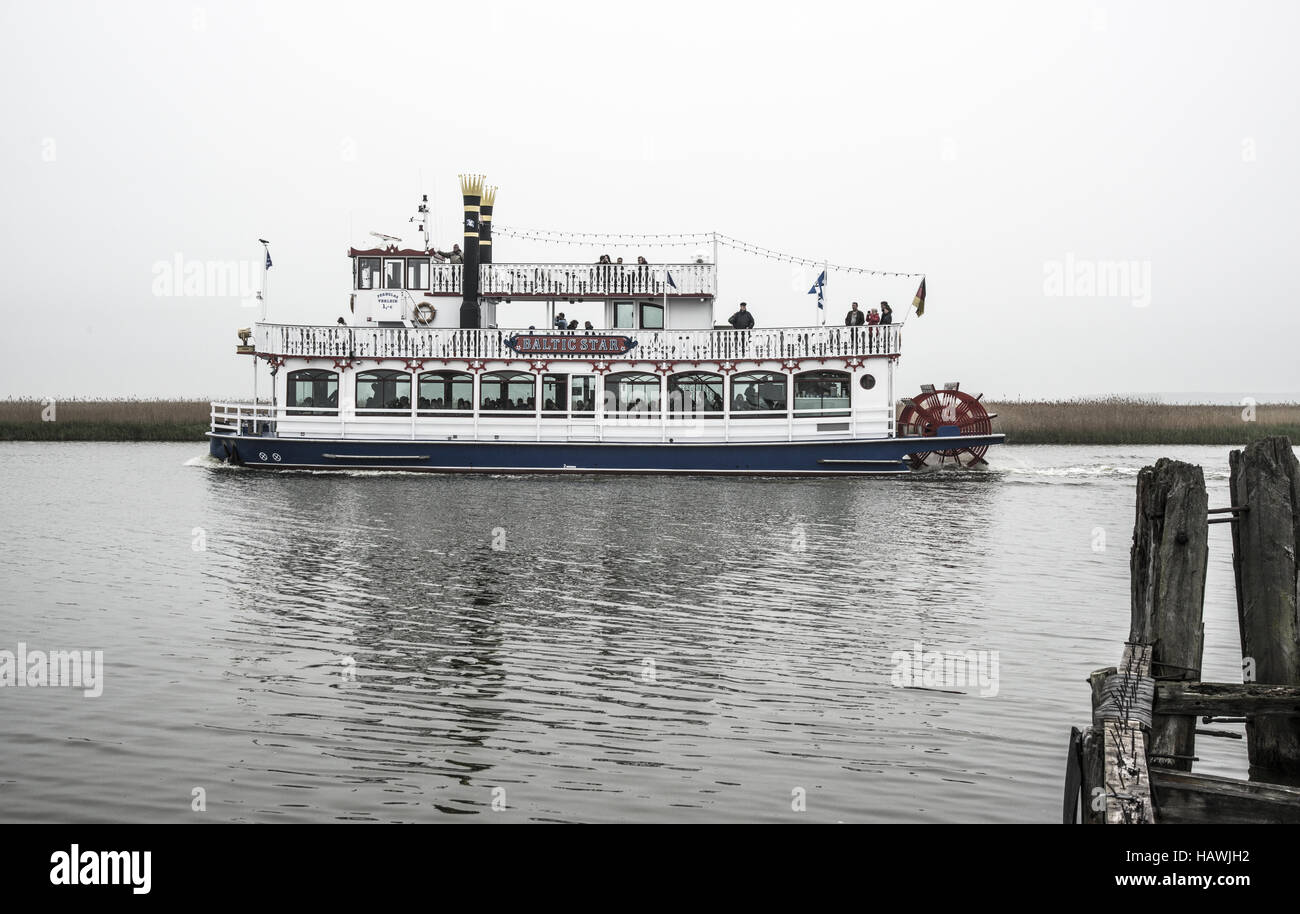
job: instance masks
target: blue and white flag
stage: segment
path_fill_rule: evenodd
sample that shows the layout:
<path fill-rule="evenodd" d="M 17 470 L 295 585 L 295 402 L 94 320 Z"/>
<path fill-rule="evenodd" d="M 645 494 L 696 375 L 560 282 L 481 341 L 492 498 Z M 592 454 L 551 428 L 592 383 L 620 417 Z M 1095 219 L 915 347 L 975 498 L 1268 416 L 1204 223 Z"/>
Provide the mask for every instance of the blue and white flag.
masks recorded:
<path fill-rule="evenodd" d="M 666 270 L 665 272 L 667 284 L 674 289 L 678 289 L 671 275 L 671 272 Z"/>
<path fill-rule="evenodd" d="M 265 267 L 269 270 L 272 266 L 272 261 L 271 257 L 269 253 L 269 247 L 266 250 L 266 260 Z"/>
<path fill-rule="evenodd" d="M 817 305 L 819 309 L 824 309 L 824 298 L 823 294 L 826 277 L 826 272 L 822 271 L 812 288 L 810 288 L 808 294 L 817 294 Z"/>

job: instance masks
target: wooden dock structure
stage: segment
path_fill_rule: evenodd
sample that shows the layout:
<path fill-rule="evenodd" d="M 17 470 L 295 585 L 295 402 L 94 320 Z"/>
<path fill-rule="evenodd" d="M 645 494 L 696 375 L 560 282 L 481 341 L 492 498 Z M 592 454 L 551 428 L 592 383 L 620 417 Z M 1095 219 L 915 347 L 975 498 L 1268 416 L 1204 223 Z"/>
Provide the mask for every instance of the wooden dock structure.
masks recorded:
<path fill-rule="evenodd" d="M 1062 821 L 1096 824 L 1223 823 L 1300 823 L 1300 476 L 1290 439 L 1271 436 L 1230 454 L 1230 506 L 1210 508 L 1201 467 L 1165 458 L 1139 472 L 1131 560 L 1131 628 L 1118 666 L 1095 671 L 1088 679 L 1092 696 L 1092 726 L 1071 730 Z M 1208 525 L 1230 523 L 1243 678 L 1242 683 L 1201 681 L 1205 574 L 1208 560 Z M 1202 728 L 1215 722 L 1244 723 L 1249 775 L 1248 780 L 1193 774 L 1196 738 L 1242 738 L 1239 732 Z"/>

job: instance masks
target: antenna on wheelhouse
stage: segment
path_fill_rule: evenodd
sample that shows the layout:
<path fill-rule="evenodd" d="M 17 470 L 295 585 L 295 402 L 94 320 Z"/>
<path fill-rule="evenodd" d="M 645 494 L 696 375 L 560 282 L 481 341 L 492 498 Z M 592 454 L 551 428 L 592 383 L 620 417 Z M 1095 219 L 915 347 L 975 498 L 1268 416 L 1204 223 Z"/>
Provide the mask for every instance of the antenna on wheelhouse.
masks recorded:
<path fill-rule="evenodd" d="M 430 248 L 430 236 L 428 224 L 429 213 L 428 200 L 428 194 L 422 194 L 422 200 L 418 208 L 416 216 L 413 216 L 408 220 L 413 223 L 419 223 L 424 242 L 423 251 L 428 252 Z"/>
<path fill-rule="evenodd" d="M 383 233 L 371 231 L 370 235 L 379 239 L 383 242 L 390 245 L 394 245 L 401 241 L 400 237 Z"/>

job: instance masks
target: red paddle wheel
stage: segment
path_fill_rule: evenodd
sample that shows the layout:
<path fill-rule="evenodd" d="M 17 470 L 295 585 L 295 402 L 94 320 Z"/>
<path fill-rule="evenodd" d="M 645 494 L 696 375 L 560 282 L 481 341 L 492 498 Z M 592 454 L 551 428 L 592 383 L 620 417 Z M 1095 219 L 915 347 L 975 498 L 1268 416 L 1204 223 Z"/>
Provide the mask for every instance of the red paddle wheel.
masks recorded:
<path fill-rule="evenodd" d="M 940 429 L 945 428 L 945 434 L 970 435 L 984 435 L 993 433 L 991 419 L 997 417 L 985 409 L 981 402 L 982 394 L 973 396 L 961 391 L 957 383 L 948 383 L 940 390 L 931 385 L 922 385 L 922 392 L 916 398 L 903 398 L 903 408 L 898 418 L 897 433 L 898 437 L 934 437 L 937 445 L 941 442 Z M 956 447 L 917 453 L 910 457 L 913 468 L 936 465 L 941 466 L 950 461 L 960 466 L 973 466 L 986 463 L 984 456 L 988 449 L 987 444 L 970 447 Z"/>

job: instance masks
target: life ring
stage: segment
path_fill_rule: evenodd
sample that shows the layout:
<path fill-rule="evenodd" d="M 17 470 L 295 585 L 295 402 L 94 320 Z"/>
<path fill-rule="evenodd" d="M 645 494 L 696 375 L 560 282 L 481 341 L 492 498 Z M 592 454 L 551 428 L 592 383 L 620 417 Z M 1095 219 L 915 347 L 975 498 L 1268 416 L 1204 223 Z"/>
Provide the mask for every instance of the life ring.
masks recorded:
<path fill-rule="evenodd" d="M 422 325 L 427 325 L 433 322 L 436 314 L 435 308 L 427 302 L 423 302 L 416 305 L 415 310 L 415 321 Z"/>

